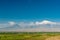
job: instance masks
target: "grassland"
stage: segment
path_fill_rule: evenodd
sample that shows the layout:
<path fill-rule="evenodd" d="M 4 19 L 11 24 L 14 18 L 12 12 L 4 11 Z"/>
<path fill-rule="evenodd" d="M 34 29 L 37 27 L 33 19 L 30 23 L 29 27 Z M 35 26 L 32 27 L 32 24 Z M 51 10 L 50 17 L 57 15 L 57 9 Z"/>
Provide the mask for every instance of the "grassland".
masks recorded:
<path fill-rule="evenodd" d="M 0 40 L 49 40 L 50 37 L 50 39 L 51 40 L 53 40 L 51 38 L 54 38 L 55 36 L 55 38 L 59 36 L 60 38 L 60 32 L 0 32 Z"/>

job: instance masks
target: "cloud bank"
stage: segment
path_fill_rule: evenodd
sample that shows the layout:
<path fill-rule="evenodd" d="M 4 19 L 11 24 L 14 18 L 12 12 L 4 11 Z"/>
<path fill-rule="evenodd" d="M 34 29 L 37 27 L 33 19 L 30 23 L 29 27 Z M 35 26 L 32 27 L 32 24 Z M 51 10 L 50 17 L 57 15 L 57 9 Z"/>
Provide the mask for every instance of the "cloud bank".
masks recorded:
<path fill-rule="evenodd" d="M 60 22 L 54 22 L 46 20 L 41 21 L 39 22 L 40 21 L 32 22 L 21 22 L 15 23 L 17 22 L 10 21 L 6 23 L 1 24 L 0 22 L 0 31 L 11 31 L 24 32 L 60 32 Z"/>

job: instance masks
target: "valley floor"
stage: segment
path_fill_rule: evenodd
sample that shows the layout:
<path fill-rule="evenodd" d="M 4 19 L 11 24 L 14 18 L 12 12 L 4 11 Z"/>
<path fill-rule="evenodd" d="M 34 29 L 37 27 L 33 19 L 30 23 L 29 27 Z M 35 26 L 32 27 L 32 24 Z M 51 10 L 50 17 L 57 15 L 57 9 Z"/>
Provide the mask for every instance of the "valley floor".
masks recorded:
<path fill-rule="evenodd" d="M 4 33 L 6 32 L 1 32 L 0 35 L 0 40 L 60 40 L 60 32 L 23 32 L 19 33 L 15 32 L 17 33 L 13 32 L 15 33 L 10 32 Z"/>

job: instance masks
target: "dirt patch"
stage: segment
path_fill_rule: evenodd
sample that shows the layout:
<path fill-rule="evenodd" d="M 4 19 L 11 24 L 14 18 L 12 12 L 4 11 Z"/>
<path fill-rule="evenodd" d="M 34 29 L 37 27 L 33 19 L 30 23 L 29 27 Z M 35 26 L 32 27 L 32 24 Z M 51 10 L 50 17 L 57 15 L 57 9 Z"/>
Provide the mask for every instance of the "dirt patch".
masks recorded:
<path fill-rule="evenodd" d="M 48 38 L 45 40 L 60 40 L 60 36 L 55 36 L 53 37 Z"/>

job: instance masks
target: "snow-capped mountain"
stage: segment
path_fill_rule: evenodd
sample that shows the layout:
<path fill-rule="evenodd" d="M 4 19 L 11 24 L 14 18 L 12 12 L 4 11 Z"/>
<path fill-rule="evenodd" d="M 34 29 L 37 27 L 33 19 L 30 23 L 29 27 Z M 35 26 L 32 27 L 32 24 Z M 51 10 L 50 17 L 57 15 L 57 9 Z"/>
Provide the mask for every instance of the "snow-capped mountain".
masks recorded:
<path fill-rule="evenodd" d="M 44 32 L 42 31 L 46 32 L 45 31 L 51 32 L 49 31 L 53 32 L 51 31 L 58 31 L 56 32 L 60 31 L 60 23 L 56 22 L 48 21 L 49 20 L 44 20 L 42 21 L 38 22 L 40 21 L 32 22 L 18 22 L 20 23 L 13 22 L 9 22 L 4 24 L 0 24 L 0 31 L 17 31 L 22 32 L 20 31 L 25 32 L 42 32 L 40 31 Z"/>

